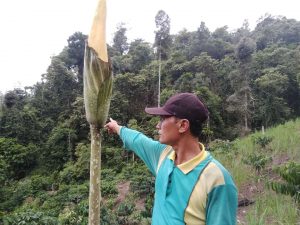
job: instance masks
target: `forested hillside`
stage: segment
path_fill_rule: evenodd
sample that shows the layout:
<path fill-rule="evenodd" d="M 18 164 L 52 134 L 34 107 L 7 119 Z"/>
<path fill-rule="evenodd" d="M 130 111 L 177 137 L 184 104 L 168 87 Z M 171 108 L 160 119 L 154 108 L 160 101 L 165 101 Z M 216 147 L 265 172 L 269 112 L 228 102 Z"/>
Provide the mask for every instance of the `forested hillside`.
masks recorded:
<path fill-rule="evenodd" d="M 277 207 L 286 202 L 291 220 L 282 220 L 276 223 L 278 211 L 265 211 L 263 200 L 255 201 L 256 194 L 264 193 L 265 200 L 272 196 L 271 186 L 267 194 L 262 187 L 268 171 L 273 171 L 272 165 L 279 166 L 290 161 L 299 163 L 300 126 L 298 120 L 292 125 L 286 125 L 280 128 L 283 133 L 269 134 L 270 139 L 265 145 L 262 134 L 249 136 L 244 142 L 232 141 L 237 138 L 242 138 L 264 128 L 264 130 L 300 117 L 300 21 L 283 17 L 266 16 L 260 19 L 254 30 L 250 30 L 246 20 L 240 29 L 230 32 L 226 26 L 210 31 L 202 21 L 196 31 L 183 30 L 174 35 L 170 35 L 171 20 L 164 11 L 159 11 L 155 19 L 156 27 L 154 44 L 150 44 L 140 38 L 128 43 L 126 25 L 120 25 L 115 33 L 112 45 L 108 47 L 114 73 L 113 95 L 109 115 L 121 124 L 137 129 L 155 138 L 155 126 L 157 119 L 144 114 L 144 107 L 158 105 L 159 83 L 158 73 L 161 75 L 160 92 L 160 104 L 176 92 L 193 92 L 207 104 L 211 116 L 203 131 L 201 139 L 231 171 L 241 191 L 240 198 L 254 201 L 255 206 L 239 213 L 239 224 L 294 224 L 299 214 L 299 207 L 291 198 L 282 197 L 272 206 Z M 83 58 L 86 36 L 80 32 L 76 32 L 67 39 L 68 44 L 58 55 L 53 56 L 46 73 L 41 75 L 41 81 L 29 87 L 9 91 L 0 95 L 0 224 L 87 224 L 88 203 L 89 155 L 89 126 L 86 121 L 83 100 Z M 132 153 L 125 152 L 118 137 L 109 135 L 103 130 L 102 173 L 102 224 L 149 224 L 153 199 L 153 179 L 145 167 Z M 280 149 L 276 138 L 287 135 L 286 144 Z M 257 188 L 257 193 L 247 195 L 244 191 L 251 186 Z M 261 157 L 260 165 L 253 165 L 254 157 Z M 246 175 L 253 166 L 254 178 Z M 252 155 L 258 145 L 260 155 Z M 263 141 L 257 141 L 258 135 Z M 247 159 L 242 156 L 249 154 Z M 251 148 L 245 151 L 245 146 Z"/>

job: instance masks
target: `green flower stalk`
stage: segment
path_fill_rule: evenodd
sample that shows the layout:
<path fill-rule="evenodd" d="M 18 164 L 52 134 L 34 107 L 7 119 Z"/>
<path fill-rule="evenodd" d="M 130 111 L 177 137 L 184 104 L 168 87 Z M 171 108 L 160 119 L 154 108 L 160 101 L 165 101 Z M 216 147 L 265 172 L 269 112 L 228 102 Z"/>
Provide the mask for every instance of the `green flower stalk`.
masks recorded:
<path fill-rule="evenodd" d="M 89 209 L 89 225 L 99 225 L 100 221 L 101 181 L 100 175 L 101 169 L 101 138 L 100 129 L 104 126 L 107 119 L 110 103 L 112 91 L 112 73 L 111 66 L 108 59 L 107 49 L 105 35 L 106 13 L 106 0 L 99 0 L 91 31 L 85 49 L 83 78 L 84 76 L 84 97 L 86 117 L 90 125 L 91 135 L 91 148 L 90 171 Z"/>
<path fill-rule="evenodd" d="M 101 60 L 98 56 L 94 49 L 86 45 L 85 53 L 84 66 L 84 97 L 86 116 L 88 122 L 102 129 L 106 121 L 110 104 L 112 89 L 112 76 L 111 69 L 109 63 Z"/>
<path fill-rule="evenodd" d="M 94 20 L 91 32 L 89 36 L 85 51 L 84 64 L 84 98 L 87 121 L 91 124 L 95 125 L 99 127 L 103 127 L 106 121 L 110 104 L 111 95 L 112 91 L 112 75 L 110 63 L 108 61 L 108 57 L 106 44 L 105 40 L 105 36 L 106 0 L 100 0 L 98 6 Z"/>

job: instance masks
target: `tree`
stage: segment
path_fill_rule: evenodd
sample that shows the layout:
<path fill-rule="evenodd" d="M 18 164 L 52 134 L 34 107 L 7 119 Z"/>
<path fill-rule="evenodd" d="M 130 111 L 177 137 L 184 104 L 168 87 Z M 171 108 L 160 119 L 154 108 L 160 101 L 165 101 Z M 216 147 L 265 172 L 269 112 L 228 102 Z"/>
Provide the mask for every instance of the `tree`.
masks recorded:
<path fill-rule="evenodd" d="M 254 71 L 252 79 L 255 80 L 262 76 L 266 70 L 272 70 L 284 75 L 288 78 L 288 82 L 287 86 L 284 86 L 284 91 L 280 96 L 290 109 L 290 116 L 297 117 L 300 112 L 300 104 L 298 100 L 300 97 L 300 91 L 298 83 L 298 72 L 300 68 L 299 62 L 300 58 L 300 54 L 299 49 L 291 49 L 284 47 L 278 47 L 277 45 L 273 45 L 265 49 L 256 53 L 253 58 L 254 60 Z"/>
<path fill-rule="evenodd" d="M 8 91 L 4 96 L 4 104 L 6 108 L 11 108 L 15 106 L 16 107 L 20 109 L 21 108 L 24 106 L 26 98 L 26 92 L 23 90 L 19 88 L 17 88 L 11 91 Z"/>
<path fill-rule="evenodd" d="M 85 114 L 84 101 L 83 97 L 77 97 L 75 101 L 72 104 L 72 113 L 68 119 L 64 122 L 65 125 L 76 132 L 77 139 L 76 142 L 78 141 L 79 142 L 83 141 L 83 142 L 87 141 L 86 138 L 88 136 L 89 130 L 89 126 L 86 120 Z"/>
<path fill-rule="evenodd" d="M 237 72 L 238 64 L 238 63 L 236 59 L 233 55 L 227 55 L 221 60 L 220 60 L 217 66 L 217 70 L 219 75 L 218 80 L 220 83 L 218 91 L 218 95 L 224 100 L 230 95 L 234 92 L 234 88 L 238 85 L 234 82 L 238 79 L 230 79 L 230 78 L 232 74 L 230 73 L 235 73 L 236 70 Z"/>
<path fill-rule="evenodd" d="M 4 97 L 1 91 L 0 92 L 0 120 L 3 115 L 4 111 Z"/>
<path fill-rule="evenodd" d="M 212 37 L 216 39 L 220 39 L 226 42 L 232 42 L 232 37 L 230 33 L 228 31 L 228 26 L 225 26 L 218 28 L 212 33 Z"/>
<path fill-rule="evenodd" d="M 121 55 L 127 53 L 128 47 L 126 32 L 127 32 L 127 28 L 126 28 L 124 23 L 122 23 L 117 26 L 117 30 L 114 35 L 113 39 L 113 43 L 112 47 Z"/>
<path fill-rule="evenodd" d="M 251 106 L 253 106 L 253 100 L 254 100 L 251 94 L 251 90 L 249 86 L 245 86 L 243 87 L 242 87 L 233 94 L 229 96 L 226 100 L 227 105 L 226 110 L 230 113 L 234 113 L 238 118 L 238 122 L 243 125 L 243 126 L 242 130 L 240 130 L 242 136 L 248 134 L 250 130 L 250 126 L 249 128 L 250 123 L 249 119 L 252 117 L 253 111 Z"/>
<path fill-rule="evenodd" d="M 131 68 L 133 72 L 137 72 L 150 63 L 153 58 L 153 53 L 151 48 L 148 43 L 144 42 L 142 39 L 138 39 L 130 43 L 129 51 L 128 54 L 131 59 L 132 66 L 131 67 Z"/>
<path fill-rule="evenodd" d="M 271 45 L 277 43 L 282 45 L 284 44 L 288 45 L 289 44 L 294 44 L 299 43 L 300 39 L 300 22 L 293 19 L 288 19 L 282 16 L 274 16 L 267 14 L 261 18 L 256 27 L 253 33 L 256 38 L 258 49 L 262 50 Z"/>
<path fill-rule="evenodd" d="M 201 56 L 194 57 L 189 63 L 191 71 L 195 72 L 199 75 L 197 77 L 199 82 L 201 80 L 202 84 L 203 85 L 207 86 L 212 92 L 217 94 L 219 89 L 220 82 L 217 70 L 218 68 L 218 61 L 209 56 L 205 53 L 203 53 L 199 55 Z M 201 78 L 199 76 L 201 73 Z"/>
<path fill-rule="evenodd" d="M 256 44 L 251 38 L 245 37 L 241 39 L 237 46 L 236 51 L 236 55 L 238 59 L 242 62 L 248 62 L 250 59 L 252 54 L 255 52 L 256 48 Z"/>
<path fill-rule="evenodd" d="M 49 168 L 56 170 L 63 168 L 63 165 L 69 160 L 75 159 L 74 158 L 74 147 L 76 138 L 75 131 L 71 129 L 64 127 L 64 125 L 60 125 L 60 126 L 54 128 L 49 137 L 44 147 L 44 150 L 42 154 L 42 160 L 48 169 Z"/>
<path fill-rule="evenodd" d="M 84 58 L 85 44 L 87 37 L 87 35 L 85 35 L 80 32 L 76 32 L 68 38 L 67 43 L 68 41 L 68 45 L 66 48 L 67 53 L 66 64 L 68 68 L 72 71 L 77 79 L 78 86 L 76 89 L 81 96 L 83 89 L 83 74 Z"/>
<path fill-rule="evenodd" d="M 167 59 L 169 54 L 170 46 L 171 48 L 172 40 L 170 34 L 170 19 L 166 12 L 162 10 L 159 10 L 155 17 L 155 22 L 157 30 L 155 32 L 155 37 L 154 46 L 157 50 L 158 58 L 160 58 L 163 60 Z"/>
<path fill-rule="evenodd" d="M 72 68 L 78 67 L 78 70 L 81 75 L 82 75 L 83 71 L 83 60 L 84 56 L 85 44 L 87 39 L 87 35 L 85 35 L 80 32 L 75 32 L 74 34 L 70 36 L 67 40 L 68 44 L 67 48 L 68 56 L 68 60 L 70 60 L 70 63 L 68 63 L 69 67 Z"/>
<path fill-rule="evenodd" d="M 129 72 L 129 73 L 132 72 L 132 64 L 133 66 L 132 57 L 131 59 L 130 55 L 126 54 L 127 55 L 116 55 L 111 58 L 113 70 L 115 74 L 123 74 Z"/>
<path fill-rule="evenodd" d="M 179 91 L 180 92 L 192 92 L 195 86 L 194 87 L 194 82 L 190 82 L 194 80 L 194 75 L 191 73 L 185 73 L 182 75 L 176 80 L 175 85 L 175 89 Z"/>
<path fill-rule="evenodd" d="M 210 56 L 215 59 L 219 59 L 219 60 L 225 57 L 225 55 L 228 55 L 234 52 L 234 48 L 231 44 L 220 39 L 210 39 L 207 43 L 205 49 Z"/>
<path fill-rule="evenodd" d="M 177 63 L 181 63 L 185 61 L 189 56 L 189 47 L 191 43 L 193 37 L 192 32 L 189 32 L 185 29 L 184 29 L 181 31 L 176 35 L 174 37 L 173 50 L 172 48 L 171 60 L 176 62 Z"/>
<path fill-rule="evenodd" d="M 249 26 L 249 24 L 248 20 L 244 20 L 242 25 L 243 26 L 239 28 L 231 35 L 233 36 L 232 39 L 232 43 L 234 44 L 238 44 L 241 40 L 242 39 L 246 37 L 250 37 L 251 33 Z"/>
<path fill-rule="evenodd" d="M 224 114 L 224 110 L 222 110 L 222 106 L 221 103 L 222 101 L 220 97 L 211 91 L 210 91 L 208 87 L 198 87 L 195 92 L 198 97 L 203 101 L 209 110 L 209 118 L 208 122 L 209 128 L 213 133 L 211 138 L 217 138 L 215 137 L 225 136 L 225 124 L 222 117 L 222 114 Z M 208 141 L 207 138 L 206 141 Z M 201 127 L 204 128 L 206 127 Z"/>
<path fill-rule="evenodd" d="M 71 103 L 75 100 L 77 91 L 76 88 L 77 87 L 75 75 L 68 68 L 66 64 L 60 56 L 54 56 L 51 61 L 51 63 L 48 68 L 47 73 L 42 75 L 42 82 L 35 85 L 34 89 L 35 97 L 32 101 L 33 106 L 38 110 L 42 117 L 48 117 L 54 120 L 67 118 L 71 112 Z"/>
<path fill-rule="evenodd" d="M 284 121 L 290 114 L 290 109 L 287 105 L 282 96 L 286 89 L 288 85 L 288 78 L 286 75 L 282 74 L 277 70 L 273 68 L 269 68 L 264 70 L 263 75 L 255 80 L 255 84 L 257 85 L 257 90 L 259 97 L 258 110 L 260 118 L 263 118 L 262 123 L 266 128 L 272 124 L 278 123 Z"/>
<path fill-rule="evenodd" d="M 239 67 L 237 71 L 237 75 L 235 78 L 239 79 L 236 83 L 238 84 L 235 89 L 235 91 L 232 95 L 227 98 L 227 103 L 229 103 L 227 110 L 230 112 L 234 112 L 240 114 L 240 122 L 242 122 L 244 126 L 243 130 L 243 134 L 247 134 L 251 130 L 250 126 L 250 122 L 252 115 L 252 111 L 251 107 L 253 104 L 253 98 L 252 89 L 250 86 L 250 76 L 252 55 L 255 51 L 256 47 L 255 42 L 251 39 L 247 37 L 243 37 L 240 41 L 237 46 L 236 51 L 236 56 L 239 60 Z"/>
<path fill-rule="evenodd" d="M 23 109 L 19 109 L 15 108 L 7 109 L 4 114 L 0 121 L 0 131 L 1 135 L 0 136 L 14 138 L 20 143 L 24 144 L 35 143 L 40 143 L 40 129 L 41 127 L 38 120 L 37 115 L 37 111 L 33 108 L 28 105 Z"/>
<path fill-rule="evenodd" d="M 17 139 L 9 138 L 0 138 L 0 164 L 4 166 L 5 170 L 3 171 L 0 170 L 0 179 L 4 180 L 13 179 L 18 179 L 22 178 L 32 169 L 33 169 L 36 164 L 36 154 L 38 150 L 36 146 L 31 144 L 29 145 L 22 145 L 15 140 Z"/>
<path fill-rule="evenodd" d="M 113 96 L 112 103 L 112 108 L 111 112 L 114 114 L 120 110 L 120 113 L 118 113 L 117 118 L 122 119 L 123 123 L 127 123 L 130 119 L 134 118 L 138 120 L 141 120 L 143 110 L 145 106 L 145 95 L 146 97 L 148 92 L 147 89 L 147 80 L 146 76 L 140 75 L 135 75 L 130 73 L 126 73 L 116 77 L 114 83 L 115 92 Z M 116 111 L 115 106 L 117 109 Z"/>
<path fill-rule="evenodd" d="M 189 54 L 188 59 L 192 59 L 195 56 L 199 56 L 201 53 L 206 52 L 206 47 L 207 43 L 211 36 L 211 34 L 209 30 L 206 26 L 204 22 L 201 22 L 200 26 L 199 27 L 196 32 L 193 33 L 193 37 L 192 37 L 190 46 L 189 47 Z"/>

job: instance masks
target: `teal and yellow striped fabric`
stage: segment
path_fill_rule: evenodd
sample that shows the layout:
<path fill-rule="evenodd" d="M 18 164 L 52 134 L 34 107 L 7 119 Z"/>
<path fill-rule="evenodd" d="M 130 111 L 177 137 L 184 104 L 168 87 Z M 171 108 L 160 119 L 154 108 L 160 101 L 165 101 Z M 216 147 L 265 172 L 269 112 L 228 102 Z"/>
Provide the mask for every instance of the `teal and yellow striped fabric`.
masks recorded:
<path fill-rule="evenodd" d="M 230 174 L 218 161 L 213 158 L 209 152 L 205 151 L 205 147 L 200 143 L 202 150 L 200 154 L 187 162 L 176 166 L 174 163 L 175 153 L 171 147 L 162 144 L 147 137 L 141 133 L 124 127 L 122 127 L 120 134 L 124 147 L 135 152 L 145 163 L 156 178 L 155 185 L 155 201 L 153 210 L 152 221 L 152 225 L 181 225 L 185 224 L 192 225 L 198 225 L 202 224 L 213 225 L 227 225 L 236 224 L 237 198 L 237 190 Z"/>

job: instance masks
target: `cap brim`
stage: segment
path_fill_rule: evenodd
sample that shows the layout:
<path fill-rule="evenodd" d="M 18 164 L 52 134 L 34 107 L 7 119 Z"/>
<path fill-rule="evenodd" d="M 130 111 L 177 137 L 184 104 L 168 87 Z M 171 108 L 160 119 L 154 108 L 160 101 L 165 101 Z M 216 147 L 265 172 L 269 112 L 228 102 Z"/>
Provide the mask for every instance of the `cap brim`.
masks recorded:
<path fill-rule="evenodd" d="M 155 108 L 145 108 L 145 112 L 151 115 L 164 116 L 170 116 L 173 114 L 166 112 L 168 111 L 166 111 L 161 107 L 157 107 Z"/>

